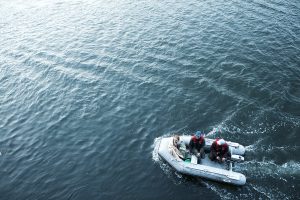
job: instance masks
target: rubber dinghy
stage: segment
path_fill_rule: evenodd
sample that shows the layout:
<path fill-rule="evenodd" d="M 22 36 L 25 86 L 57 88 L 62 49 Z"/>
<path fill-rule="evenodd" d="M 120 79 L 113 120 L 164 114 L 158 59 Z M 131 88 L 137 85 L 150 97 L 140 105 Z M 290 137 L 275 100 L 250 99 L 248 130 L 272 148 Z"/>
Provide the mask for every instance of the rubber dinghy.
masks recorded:
<path fill-rule="evenodd" d="M 231 159 L 229 163 L 221 163 L 209 160 L 207 153 L 204 159 L 201 159 L 201 163 L 197 163 L 197 159 L 195 155 L 191 155 L 191 159 L 185 160 L 179 158 L 173 155 L 170 148 L 173 143 L 173 137 L 162 138 L 159 145 L 158 152 L 159 156 L 172 166 L 175 170 L 183 174 L 195 176 L 207 179 L 226 183 L 236 185 L 244 185 L 246 182 L 246 178 L 243 174 L 236 172 L 232 171 L 232 163 L 238 161 L 244 161 L 243 155 L 245 154 L 245 147 L 237 143 L 226 141 L 229 146 L 229 150 L 231 153 Z M 205 152 L 209 152 L 211 146 L 214 140 L 215 139 L 211 139 L 205 138 Z M 180 140 L 188 147 L 191 136 L 180 136 Z"/>

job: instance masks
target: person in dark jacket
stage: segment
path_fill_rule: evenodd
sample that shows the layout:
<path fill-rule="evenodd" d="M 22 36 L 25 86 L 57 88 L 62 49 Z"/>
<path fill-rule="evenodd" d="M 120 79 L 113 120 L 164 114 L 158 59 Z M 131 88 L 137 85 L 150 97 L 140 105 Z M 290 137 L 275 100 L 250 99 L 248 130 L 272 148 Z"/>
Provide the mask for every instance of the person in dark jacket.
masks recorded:
<path fill-rule="evenodd" d="M 194 136 L 190 139 L 189 146 L 190 153 L 196 155 L 199 161 L 199 158 L 205 158 L 205 154 L 204 149 L 205 143 L 204 134 L 200 134 L 202 133 L 199 131 L 197 131 Z"/>
<path fill-rule="evenodd" d="M 216 139 L 212 144 L 210 150 L 209 158 L 213 161 L 216 161 L 223 162 L 231 156 L 229 151 L 229 147 L 227 143 L 226 143 L 224 139 Z"/>

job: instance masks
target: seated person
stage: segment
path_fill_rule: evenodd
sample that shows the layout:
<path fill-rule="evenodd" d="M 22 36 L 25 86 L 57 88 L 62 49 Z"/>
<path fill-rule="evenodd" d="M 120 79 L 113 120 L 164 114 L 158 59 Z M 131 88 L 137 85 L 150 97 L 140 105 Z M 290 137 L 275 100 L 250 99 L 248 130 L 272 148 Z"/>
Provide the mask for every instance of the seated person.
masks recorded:
<path fill-rule="evenodd" d="M 213 161 L 223 162 L 231 156 L 229 151 L 229 147 L 227 143 L 226 143 L 224 139 L 216 139 L 212 144 L 210 150 L 209 158 Z"/>
<path fill-rule="evenodd" d="M 195 155 L 198 159 L 199 161 L 199 158 L 205 158 L 205 154 L 204 149 L 205 143 L 204 134 L 203 134 L 199 131 L 197 131 L 194 136 L 193 135 L 189 143 L 189 147 L 190 153 Z"/>
<path fill-rule="evenodd" d="M 169 146 L 170 153 L 179 161 L 184 160 L 186 157 L 186 147 L 183 141 L 180 141 L 180 137 L 177 135 L 176 134 L 173 138 L 172 142 Z"/>

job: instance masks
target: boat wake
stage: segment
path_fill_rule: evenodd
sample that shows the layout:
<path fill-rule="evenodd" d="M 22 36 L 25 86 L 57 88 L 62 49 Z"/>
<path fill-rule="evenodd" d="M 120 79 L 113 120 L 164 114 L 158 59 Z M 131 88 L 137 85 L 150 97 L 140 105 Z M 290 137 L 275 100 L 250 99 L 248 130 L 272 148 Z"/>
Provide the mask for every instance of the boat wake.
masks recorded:
<path fill-rule="evenodd" d="M 159 138 L 155 138 L 153 145 L 152 158 L 153 161 L 158 162 L 159 162 L 159 157 L 158 153 L 159 145 L 161 141 L 161 139 L 164 137 L 157 137 Z"/>
<path fill-rule="evenodd" d="M 291 178 L 295 180 L 300 174 L 300 163 L 294 160 L 290 160 L 282 164 L 278 164 L 273 160 L 267 160 L 263 156 L 261 160 L 255 158 L 247 161 L 247 155 L 246 157 L 246 161 L 235 166 L 236 171 L 246 174 L 249 183 L 241 188 L 231 187 L 223 186 L 225 185 L 202 179 L 197 179 L 196 183 L 186 178 L 177 172 L 170 166 L 161 160 L 159 159 L 158 150 L 162 138 L 170 136 L 170 134 L 155 138 L 153 145 L 152 158 L 154 162 L 158 163 L 160 167 L 167 176 L 176 185 L 188 182 L 194 184 L 199 184 L 203 185 L 214 192 L 220 197 L 226 199 L 239 199 L 243 198 L 248 199 L 258 198 L 277 199 L 293 199 L 289 194 L 291 193 L 278 192 L 277 187 L 270 187 L 267 180 L 272 179 L 276 180 L 281 185 L 288 184 L 288 180 Z M 295 151 L 300 148 L 297 146 L 282 146 L 278 147 L 270 145 L 268 146 L 263 146 L 265 139 L 261 138 L 246 147 L 246 154 L 250 152 L 250 157 L 254 157 L 253 154 L 259 152 L 266 154 L 267 156 L 274 151 L 282 150 L 283 151 L 288 151 L 290 150 Z M 225 128 L 220 126 L 207 134 L 211 138 L 213 138 Z M 292 191 L 297 189 L 296 183 L 289 183 Z"/>

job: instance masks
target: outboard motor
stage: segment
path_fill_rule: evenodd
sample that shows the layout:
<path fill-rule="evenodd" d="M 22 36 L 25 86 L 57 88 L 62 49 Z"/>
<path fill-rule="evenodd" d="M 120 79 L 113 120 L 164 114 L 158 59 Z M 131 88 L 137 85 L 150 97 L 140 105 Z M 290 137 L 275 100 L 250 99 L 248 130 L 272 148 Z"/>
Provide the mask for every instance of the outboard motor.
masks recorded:
<path fill-rule="evenodd" d="M 231 155 L 231 161 L 240 162 L 244 161 L 244 157 L 240 155 Z"/>
<path fill-rule="evenodd" d="M 232 171 L 233 166 L 234 168 L 234 163 L 236 162 L 240 162 L 244 161 L 244 157 L 240 155 L 233 155 L 232 153 L 232 149 L 231 152 L 231 157 L 229 161 L 228 159 L 228 166 L 229 164 L 228 168 L 229 166 L 229 171 Z"/>

